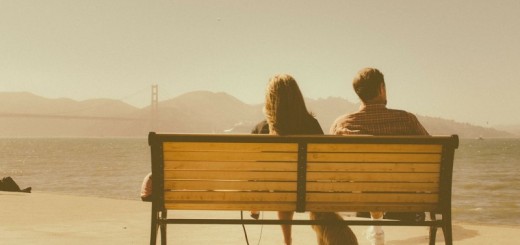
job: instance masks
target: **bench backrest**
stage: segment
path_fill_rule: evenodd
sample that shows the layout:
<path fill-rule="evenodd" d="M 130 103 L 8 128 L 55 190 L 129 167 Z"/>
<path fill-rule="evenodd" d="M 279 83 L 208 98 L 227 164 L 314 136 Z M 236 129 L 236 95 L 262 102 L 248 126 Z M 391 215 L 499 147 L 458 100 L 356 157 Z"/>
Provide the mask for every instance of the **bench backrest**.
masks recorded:
<path fill-rule="evenodd" d="M 152 154 L 152 166 L 154 197 L 153 205 L 160 209 L 197 210 L 227 210 L 306 211 L 433 211 L 438 212 L 451 207 L 451 186 L 454 151 L 458 146 L 458 136 L 408 136 L 398 137 L 382 136 L 291 136 L 198 134 L 194 135 L 150 133 L 149 138 Z"/>

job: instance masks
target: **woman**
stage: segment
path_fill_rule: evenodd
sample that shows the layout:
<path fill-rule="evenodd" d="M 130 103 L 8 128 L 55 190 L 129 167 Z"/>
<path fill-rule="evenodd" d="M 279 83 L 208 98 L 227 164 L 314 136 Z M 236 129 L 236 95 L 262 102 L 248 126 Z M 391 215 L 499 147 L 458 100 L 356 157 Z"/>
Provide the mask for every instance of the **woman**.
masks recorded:
<path fill-rule="evenodd" d="M 299 135 L 324 134 L 318 122 L 310 112 L 306 108 L 303 96 L 294 78 L 286 74 L 276 75 L 270 79 L 266 92 L 264 112 L 269 128 L 269 134 L 274 135 Z M 291 237 L 291 225 L 281 225 L 284 238 L 285 244 L 290 245 L 292 240 Z M 285 212 L 281 211 L 277 213 L 280 220 L 292 220 L 294 212 Z"/>

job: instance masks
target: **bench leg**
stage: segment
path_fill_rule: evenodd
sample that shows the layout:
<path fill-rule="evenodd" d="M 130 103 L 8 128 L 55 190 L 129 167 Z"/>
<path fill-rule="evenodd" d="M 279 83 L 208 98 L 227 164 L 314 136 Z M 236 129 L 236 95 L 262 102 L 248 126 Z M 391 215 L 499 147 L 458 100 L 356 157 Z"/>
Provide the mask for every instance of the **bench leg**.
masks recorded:
<path fill-rule="evenodd" d="M 430 226 L 429 233 L 429 245 L 435 245 L 437 229 L 437 226 Z M 436 219 L 435 213 L 430 212 L 430 219 L 433 221 L 437 220 Z"/>
<path fill-rule="evenodd" d="M 150 245 L 156 245 L 158 228 L 159 228 L 158 222 L 159 214 L 158 216 L 158 211 L 153 207 L 152 208 L 151 222 Z M 153 204 L 151 205 L 153 206 Z"/>
<path fill-rule="evenodd" d="M 167 243 L 167 223 L 163 222 L 162 221 L 160 225 L 161 235 L 161 245 L 166 245 Z M 162 220 L 166 220 L 167 218 L 167 212 L 168 211 L 164 210 L 161 212 L 161 216 Z"/>
<path fill-rule="evenodd" d="M 444 216 L 443 214 L 443 218 L 444 224 L 442 228 L 443 230 L 445 242 L 446 245 L 451 245 L 453 244 L 452 237 L 452 226 L 451 213 L 448 213 Z"/>

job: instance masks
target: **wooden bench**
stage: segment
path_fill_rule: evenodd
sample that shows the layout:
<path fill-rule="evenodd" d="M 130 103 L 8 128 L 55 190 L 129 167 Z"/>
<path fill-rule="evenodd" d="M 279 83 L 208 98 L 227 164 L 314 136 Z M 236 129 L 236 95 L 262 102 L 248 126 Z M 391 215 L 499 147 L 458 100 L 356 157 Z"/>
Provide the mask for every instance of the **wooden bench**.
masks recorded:
<path fill-rule="evenodd" d="M 162 244 L 166 243 L 166 224 L 287 224 L 302 225 L 323 224 L 328 221 L 310 220 L 281 221 L 277 220 L 232 219 L 172 219 L 167 216 L 168 210 L 231 210 L 290 211 L 303 212 L 312 211 L 349 212 L 372 211 L 401 212 L 430 212 L 430 219 L 419 222 L 410 221 L 357 219 L 343 221 L 351 225 L 430 226 L 429 242 L 434 245 L 437 228 L 442 228 L 446 244 L 452 244 L 451 203 L 452 175 L 454 152 L 458 145 L 458 136 L 405 136 L 401 137 L 355 136 L 279 136 L 257 135 L 193 134 L 159 134 L 152 132 L 148 135 L 151 149 L 153 193 L 151 230 L 151 245 L 156 243 L 158 231 L 160 227 Z"/>

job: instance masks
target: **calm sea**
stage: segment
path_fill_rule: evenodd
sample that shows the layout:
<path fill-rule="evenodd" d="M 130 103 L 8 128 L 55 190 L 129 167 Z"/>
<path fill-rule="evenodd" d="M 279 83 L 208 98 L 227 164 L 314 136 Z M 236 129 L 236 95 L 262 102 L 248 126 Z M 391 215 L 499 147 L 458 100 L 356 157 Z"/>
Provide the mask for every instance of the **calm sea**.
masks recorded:
<path fill-rule="evenodd" d="M 0 177 L 12 176 L 22 188 L 32 186 L 34 191 L 49 192 L 123 199 L 139 200 L 139 191 L 142 179 L 150 170 L 150 154 L 146 139 L 86 139 L 56 138 L 48 139 L 19 138 L 15 139 L 0 139 Z M 520 165 L 520 139 L 463 139 L 456 153 L 453 189 L 453 217 L 455 221 L 488 224 L 520 225 L 520 175 L 518 169 Z"/>

